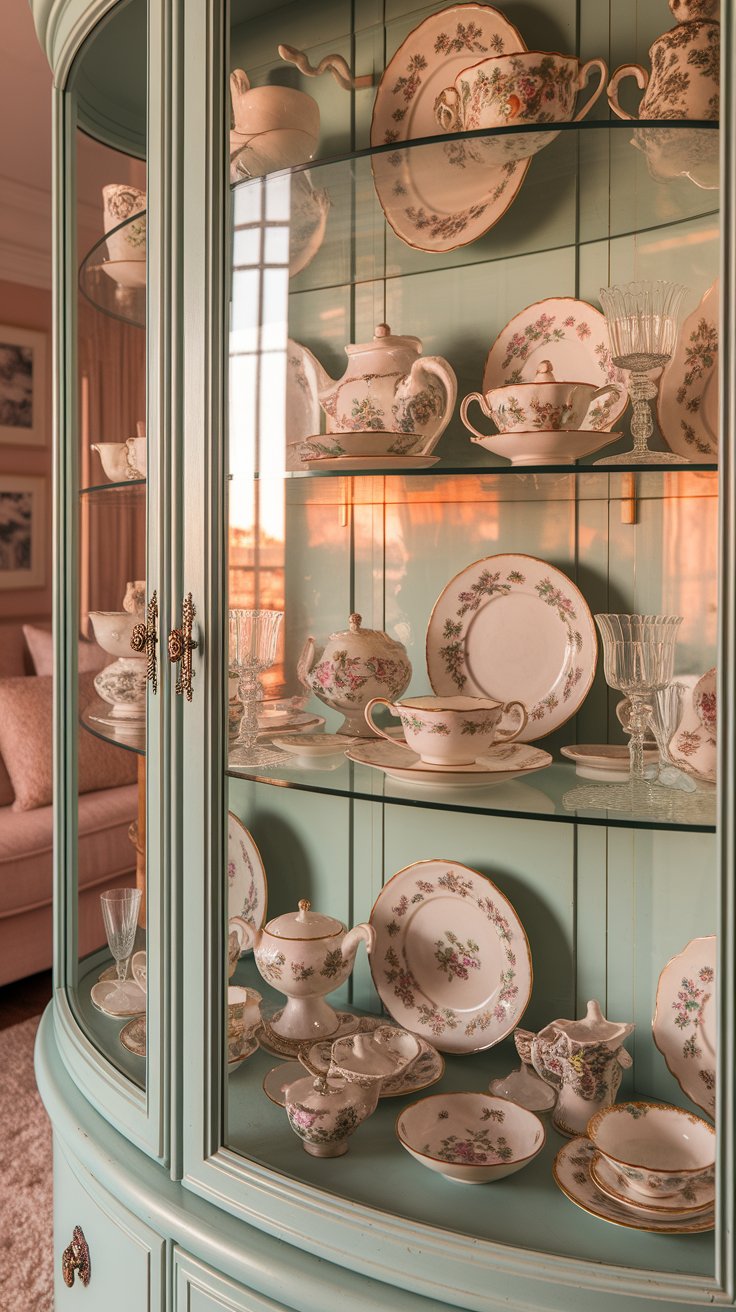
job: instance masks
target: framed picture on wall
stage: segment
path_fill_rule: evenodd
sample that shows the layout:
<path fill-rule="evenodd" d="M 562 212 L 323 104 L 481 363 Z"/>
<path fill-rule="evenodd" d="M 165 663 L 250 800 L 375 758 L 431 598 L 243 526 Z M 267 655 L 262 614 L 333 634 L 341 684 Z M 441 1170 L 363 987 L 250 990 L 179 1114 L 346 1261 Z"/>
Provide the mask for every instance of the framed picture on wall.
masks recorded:
<path fill-rule="evenodd" d="M 46 581 L 46 480 L 40 477 L 0 474 L 0 591 L 8 589 L 30 589 L 44 586 Z"/>
<path fill-rule="evenodd" d="M 46 439 L 46 404 L 45 383 L 46 361 L 46 334 L 37 331 L 0 325 L 0 443 L 22 446 L 44 446 Z"/>

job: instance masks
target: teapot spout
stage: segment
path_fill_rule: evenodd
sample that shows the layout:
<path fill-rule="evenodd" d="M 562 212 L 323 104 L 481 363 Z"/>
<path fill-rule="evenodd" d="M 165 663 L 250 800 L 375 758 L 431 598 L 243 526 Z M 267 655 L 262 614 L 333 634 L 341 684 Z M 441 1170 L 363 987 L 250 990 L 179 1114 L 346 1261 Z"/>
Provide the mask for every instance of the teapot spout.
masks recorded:
<path fill-rule="evenodd" d="M 343 962 L 352 968 L 360 941 L 365 942 L 367 954 L 371 954 L 374 948 L 376 939 L 376 932 L 373 926 L 367 923 L 363 923 L 356 926 L 344 937 L 341 947 Z"/>

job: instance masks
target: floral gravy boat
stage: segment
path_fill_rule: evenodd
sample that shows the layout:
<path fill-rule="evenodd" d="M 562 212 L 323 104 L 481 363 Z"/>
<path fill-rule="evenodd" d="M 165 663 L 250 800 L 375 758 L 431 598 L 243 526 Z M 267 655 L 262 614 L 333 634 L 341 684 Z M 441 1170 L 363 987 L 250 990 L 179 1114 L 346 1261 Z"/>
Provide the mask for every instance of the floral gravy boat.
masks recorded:
<path fill-rule="evenodd" d="M 314 638 L 308 638 L 298 663 L 298 675 L 301 683 L 329 707 L 343 712 L 345 719 L 336 732 L 354 737 L 370 737 L 363 710 L 373 698 L 384 695 L 393 700 L 404 692 L 411 680 L 412 668 L 405 646 L 382 631 L 362 628 L 362 617 L 354 612 L 349 618 L 349 630 L 333 633 L 317 659 Z"/>
<path fill-rule="evenodd" d="M 375 941 L 375 931 L 369 924 L 360 924 L 347 933 L 345 925 L 334 918 L 313 912 L 309 900 L 301 899 L 296 912 L 287 913 L 268 922 L 264 928 L 258 930 L 239 917 L 230 918 L 229 929 L 238 928 L 245 949 L 253 949 L 257 968 L 265 981 L 288 998 L 284 1010 L 269 1022 L 272 1030 L 285 1039 L 307 1041 L 327 1037 L 338 1029 L 338 1015 L 324 1000 L 324 996 L 341 986 L 351 973 L 359 943 L 364 942 L 370 954 Z"/>
<path fill-rule="evenodd" d="M 372 432 L 420 435 L 425 439 L 422 454 L 429 455 L 447 426 L 453 413 L 457 392 L 456 377 L 449 363 L 440 356 L 421 357 L 422 345 L 417 337 L 393 335 L 388 324 L 378 324 L 372 342 L 347 345 L 348 366 L 342 378 L 334 382 L 322 369 L 318 398 L 327 418 L 327 433 L 332 434 L 346 432 Z"/>
<path fill-rule="evenodd" d="M 529 1038 L 532 1065 L 539 1076 L 558 1091 L 557 1103 L 552 1115 L 553 1126 L 560 1132 L 572 1137 L 585 1133 L 588 1122 L 595 1113 L 612 1105 L 622 1079 L 622 1068 L 632 1066 L 632 1057 L 621 1045 L 635 1027 L 632 1023 L 612 1023 L 603 1016 L 598 1001 L 588 1001 L 586 1017 L 580 1021 L 555 1020 L 534 1036 L 522 1030 L 522 1049 Z"/>
<path fill-rule="evenodd" d="M 612 77 L 607 90 L 609 105 L 619 118 L 702 120 L 718 120 L 719 113 L 720 24 L 716 22 L 698 20 L 683 22 L 657 39 L 650 48 L 651 74 L 642 66 L 634 64 L 621 66 Z M 618 89 L 622 79 L 634 76 L 638 85 L 644 92 L 637 115 L 630 114 L 619 105 Z"/>

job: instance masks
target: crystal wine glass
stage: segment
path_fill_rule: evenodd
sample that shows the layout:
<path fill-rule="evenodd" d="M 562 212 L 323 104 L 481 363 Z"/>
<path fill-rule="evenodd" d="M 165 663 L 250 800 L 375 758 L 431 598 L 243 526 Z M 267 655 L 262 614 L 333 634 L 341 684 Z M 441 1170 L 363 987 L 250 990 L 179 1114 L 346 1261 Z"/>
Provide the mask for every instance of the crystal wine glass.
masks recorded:
<path fill-rule="evenodd" d="M 650 403 L 657 397 L 658 386 L 647 375 L 649 371 L 662 368 L 671 357 L 675 346 L 681 304 L 687 289 L 683 285 L 662 281 L 652 282 L 637 282 L 601 289 L 600 295 L 608 326 L 612 362 L 618 367 L 630 371 L 629 393 L 633 406 L 631 430 L 634 441 L 634 449 L 623 454 L 599 459 L 596 465 L 681 464 L 684 458 L 671 452 L 651 451 L 647 443 L 654 429 Z"/>
<path fill-rule="evenodd" d="M 238 693 L 243 706 L 243 712 L 238 735 L 230 751 L 230 763 L 252 766 L 261 766 L 283 763 L 288 759 L 283 752 L 258 744 L 259 727 L 258 710 L 263 698 L 260 676 L 275 663 L 279 632 L 284 616 L 282 611 L 259 609 L 230 609 L 229 614 L 229 632 L 230 666 L 239 676 Z"/>
<path fill-rule="evenodd" d="M 630 778 L 640 783 L 645 780 L 643 747 L 652 712 L 651 698 L 671 682 L 678 631 L 683 617 L 668 616 L 597 614 L 595 618 L 603 643 L 605 677 L 609 686 L 624 693 L 631 703 L 625 730 L 630 736 Z"/>
<path fill-rule="evenodd" d="M 142 893 L 140 889 L 131 887 L 106 891 L 100 895 L 101 906 L 108 944 L 116 965 L 116 987 L 106 1000 L 106 1006 L 113 1010 L 128 1011 L 140 1005 L 141 987 L 133 980 L 127 979 L 128 966 L 134 945 Z"/>

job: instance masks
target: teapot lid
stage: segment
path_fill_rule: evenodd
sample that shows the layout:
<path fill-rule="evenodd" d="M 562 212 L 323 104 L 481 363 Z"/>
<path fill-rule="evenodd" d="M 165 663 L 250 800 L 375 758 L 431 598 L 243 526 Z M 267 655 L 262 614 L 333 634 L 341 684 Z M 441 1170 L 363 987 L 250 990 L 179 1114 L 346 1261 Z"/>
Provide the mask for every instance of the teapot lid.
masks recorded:
<path fill-rule="evenodd" d="M 332 917 L 311 911 L 311 903 L 306 898 L 299 901 L 297 911 L 283 914 L 267 924 L 266 932 L 276 937 L 294 940 L 310 940 L 334 936 L 345 932 L 345 925 Z"/>
<path fill-rule="evenodd" d="M 349 617 L 349 625 L 348 629 L 330 634 L 330 640 L 359 639 L 366 639 L 370 641 L 383 641 L 394 646 L 401 645 L 388 634 L 381 630 L 366 629 L 362 627 L 362 616 L 357 613 L 352 613 Z"/>
<path fill-rule="evenodd" d="M 369 342 L 350 344 L 345 348 L 348 355 L 377 350 L 397 348 L 408 348 L 417 353 L 421 353 L 422 343 L 418 337 L 407 335 L 392 335 L 390 326 L 384 322 L 375 327 L 373 339 Z"/>

